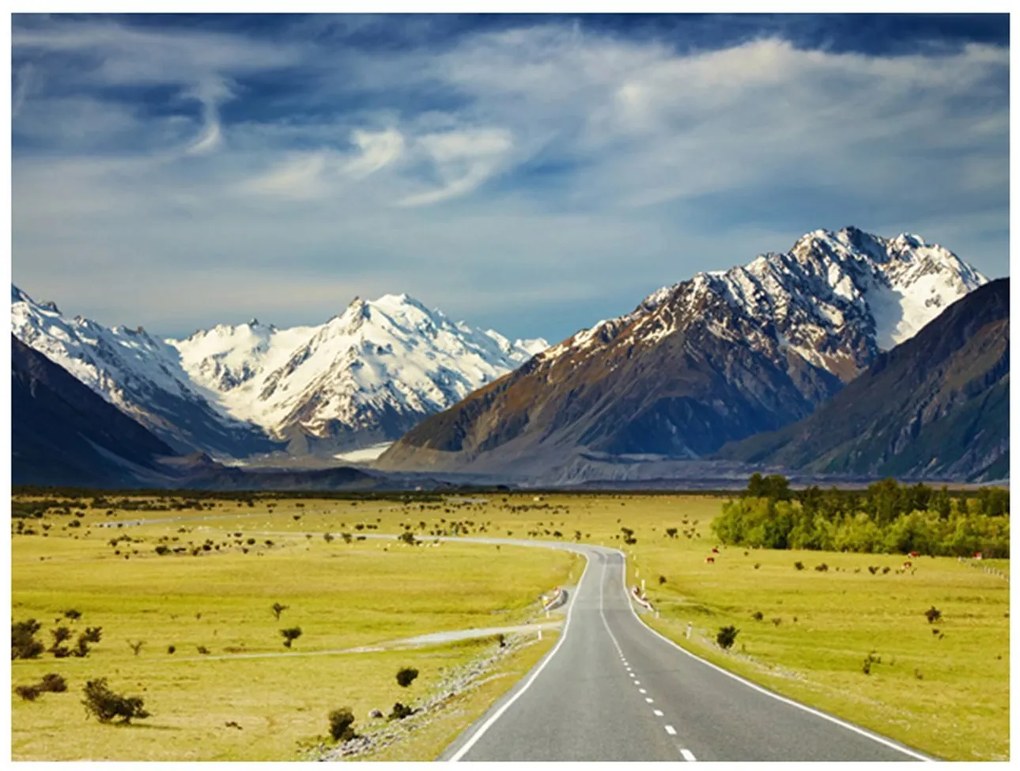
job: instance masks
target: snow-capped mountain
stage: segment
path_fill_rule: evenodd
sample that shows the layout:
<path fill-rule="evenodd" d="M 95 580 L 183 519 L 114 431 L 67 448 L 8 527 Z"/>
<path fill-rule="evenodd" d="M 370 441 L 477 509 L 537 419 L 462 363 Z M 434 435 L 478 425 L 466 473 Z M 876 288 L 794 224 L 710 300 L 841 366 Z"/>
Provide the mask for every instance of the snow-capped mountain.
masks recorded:
<path fill-rule="evenodd" d="M 544 351 L 510 376 L 468 397 L 442 418 L 423 421 L 380 458 L 387 468 L 443 468 L 478 471 L 514 466 L 546 471 L 554 459 L 562 463 L 583 455 L 627 456 L 649 454 L 691 458 L 711 453 L 726 442 L 779 427 L 805 416 L 868 366 L 878 354 L 911 337 L 945 308 L 988 280 L 945 248 L 906 234 L 887 239 L 849 228 L 835 232 L 820 230 L 802 236 L 788 252 L 763 254 L 745 266 L 705 273 L 650 294 L 630 314 L 601 322 Z"/>
<path fill-rule="evenodd" d="M 233 456 L 272 451 L 276 445 L 259 428 L 232 418 L 217 408 L 194 386 L 181 366 L 176 349 L 140 328 L 132 329 L 122 326 L 109 328 L 85 318 L 65 319 L 54 303 L 38 303 L 12 284 L 12 332 L 20 340 L 69 372 L 99 395 L 148 428 L 176 450 L 184 452 L 201 449 L 219 456 Z"/>
<path fill-rule="evenodd" d="M 495 331 L 478 331 L 463 323 L 454 323 L 438 310 L 430 310 L 408 295 L 386 295 L 374 301 L 356 299 L 341 313 L 320 326 L 279 329 L 253 322 L 236 326 L 221 325 L 169 343 L 179 351 L 181 363 L 193 381 L 207 390 L 227 414 L 260 426 L 275 437 L 309 442 L 311 446 L 349 449 L 394 439 L 425 417 L 448 408 L 475 389 L 503 375 L 546 347 L 545 340 L 510 341 Z"/>
<path fill-rule="evenodd" d="M 63 368 L 180 451 L 199 449 L 221 458 L 241 458 L 283 449 L 333 451 L 393 440 L 426 416 L 447 408 L 469 392 L 506 373 L 546 346 L 543 340 L 510 342 L 494 331 L 479 331 L 428 309 L 410 297 L 388 295 L 373 302 L 356 300 L 342 313 L 322 325 L 279 329 L 258 322 L 201 330 L 184 340 L 154 338 L 142 329 L 108 328 L 86 318 L 65 319 L 53 303 L 40 304 L 12 285 L 12 330 L 15 336 Z"/>

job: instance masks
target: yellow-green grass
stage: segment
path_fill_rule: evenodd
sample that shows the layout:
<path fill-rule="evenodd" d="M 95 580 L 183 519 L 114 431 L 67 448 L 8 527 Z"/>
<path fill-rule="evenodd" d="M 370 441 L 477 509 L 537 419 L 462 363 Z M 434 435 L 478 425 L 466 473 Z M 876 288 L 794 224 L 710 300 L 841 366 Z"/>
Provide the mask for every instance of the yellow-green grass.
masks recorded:
<path fill-rule="evenodd" d="M 492 638 L 411 650 L 328 654 L 430 632 L 516 624 L 536 611 L 538 594 L 578 578 L 581 561 L 568 554 L 531 549 L 458 544 L 408 546 L 394 541 L 326 542 L 309 520 L 299 524 L 289 511 L 245 519 L 243 529 L 234 530 L 238 512 L 225 505 L 232 532 L 242 532 L 247 555 L 225 537 L 224 521 L 176 519 L 199 512 L 88 512 L 76 529 L 67 526 L 75 517 L 51 516 L 28 523 L 38 534 L 12 536 L 12 620 L 35 619 L 44 622 L 43 639 L 67 608 L 83 614 L 71 627 L 102 626 L 103 638 L 87 657 L 12 661 L 12 684 L 30 684 L 52 671 L 66 677 L 68 693 L 48 693 L 31 703 L 12 696 L 12 754 L 15 759 L 221 760 L 284 760 L 299 757 L 299 746 L 326 732 L 328 710 L 352 706 L 360 731 L 373 726 L 366 714 L 375 707 L 387 713 L 395 701 L 414 703 L 435 688 L 449 672 L 497 646 Z M 458 709 L 442 710 L 438 721 L 391 750 L 416 759 L 430 759 L 500 694 L 514 683 L 514 677 L 503 677 L 466 696 Z M 79 698 L 85 681 L 104 676 L 115 691 L 143 697 L 152 717 L 124 727 L 87 721 Z M 211 539 L 221 551 L 159 556 L 153 550 L 161 537 L 180 538 L 172 546 Z M 551 636 L 509 658 L 499 667 L 513 672 L 548 646 Z M 403 665 L 418 667 L 421 675 L 407 691 L 396 685 L 395 672 Z M 159 515 L 164 521 L 139 527 L 105 528 L 99 524 Z M 303 635 L 286 651 L 279 629 L 300 625 Z M 275 601 L 289 606 L 276 621 L 270 608 Z M 137 541 L 110 546 L 110 539 L 127 534 Z M 128 642 L 145 641 L 136 657 Z M 259 546 L 246 546 L 256 532 Z"/>
<path fill-rule="evenodd" d="M 643 581 L 660 618 L 646 618 L 649 624 L 698 655 L 772 689 L 940 757 L 957 760 L 1003 760 L 1009 757 L 1009 586 L 1006 580 L 953 559 L 802 551 L 752 550 L 718 544 L 712 537 L 704 499 L 687 509 L 663 510 L 663 501 L 636 501 L 630 518 L 638 542 L 629 547 L 629 583 Z M 719 629 L 730 624 L 740 630 L 731 652 L 723 652 L 714 641 Z M 670 539 L 663 536 L 663 525 L 682 529 L 685 516 L 703 537 Z M 924 613 L 934 605 L 943 617 L 930 624 Z M 690 640 L 686 636 L 688 622 L 693 626 Z M 863 672 L 871 655 L 870 675 Z"/>
<path fill-rule="evenodd" d="M 406 547 L 395 542 L 323 543 L 321 532 L 356 531 L 356 523 L 395 533 L 408 524 L 418 533 L 462 523 L 470 535 L 533 537 L 571 541 L 579 530 L 582 542 L 622 548 L 628 555 L 628 584 L 643 580 L 662 617 L 649 623 L 690 650 L 770 688 L 944 759 L 1000 759 L 1008 757 L 1008 581 L 953 559 L 921 557 L 902 573 L 903 556 L 752 550 L 723 546 L 712 565 L 705 562 L 716 542 L 709 527 L 723 500 L 707 496 L 655 495 L 527 495 L 506 493 L 484 496 L 484 503 L 448 497 L 438 502 L 407 501 L 279 500 L 269 516 L 264 500 L 253 507 L 230 501 L 219 502 L 211 512 L 88 512 L 85 523 L 150 518 L 171 521 L 122 530 L 91 530 L 103 543 L 114 534 L 128 532 L 150 539 L 167 532 L 197 543 L 235 531 L 277 541 L 261 558 L 246 554 L 240 564 L 277 565 L 282 542 L 292 554 L 316 561 L 324 554 L 372 554 L 376 571 L 394 564 L 394 582 L 402 576 L 433 575 L 426 555 L 482 554 L 496 566 L 514 550 L 483 546 Z M 424 624 L 418 627 L 400 618 L 399 602 L 378 618 L 356 600 L 345 599 L 344 617 L 356 620 L 348 638 L 360 644 L 438 629 L 515 623 L 524 616 L 513 611 L 488 617 L 480 605 L 463 617 L 468 593 L 447 589 L 438 607 L 421 597 Z M 295 606 L 283 618 L 306 628 L 291 597 L 262 578 L 248 582 L 258 598 L 251 617 L 276 600 Z M 730 624 L 740 629 L 733 651 L 724 653 L 713 642 L 719 627 Z M 516 575 L 501 587 L 506 594 L 532 599 L 542 580 L 525 592 Z M 387 758 L 415 757 L 417 738 L 393 748 Z M 280 624 L 263 615 L 258 636 L 272 638 Z M 203 565 L 215 558 L 159 557 L 183 565 Z M 15 538 L 15 595 L 17 599 L 19 549 L 34 538 Z M 555 559 L 555 552 L 532 550 L 537 567 Z M 930 626 L 923 612 L 934 604 L 944 617 Z M 408 563 L 388 562 L 395 554 L 422 560 L 408 573 Z M 581 567 L 574 563 L 572 579 L 561 573 L 549 585 L 576 580 Z M 187 630 L 208 632 L 204 618 L 187 622 Z M 637 542 L 624 545 L 621 527 L 633 529 Z M 294 650 L 313 644 L 310 625 Z M 862 662 L 871 653 L 880 658 L 865 675 Z M 889 573 L 872 575 L 867 566 L 890 567 Z M 452 739 L 456 729 L 426 729 Z M 694 626 L 691 640 L 684 638 L 688 621 Z M 665 537 L 667 527 L 679 530 L 676 538 Z M 1008 575 L 1008 560 L 994 566 Z M 337 644 L 316 636 L 315 645 Z M 67 517 L 47 517 L 59 525 Z M 828 572 L 813 570 L 824 561 Z M 194 633 L 188 644 L 202 644 Z M 278 639 L 263 643 L 272 650 Z"/>

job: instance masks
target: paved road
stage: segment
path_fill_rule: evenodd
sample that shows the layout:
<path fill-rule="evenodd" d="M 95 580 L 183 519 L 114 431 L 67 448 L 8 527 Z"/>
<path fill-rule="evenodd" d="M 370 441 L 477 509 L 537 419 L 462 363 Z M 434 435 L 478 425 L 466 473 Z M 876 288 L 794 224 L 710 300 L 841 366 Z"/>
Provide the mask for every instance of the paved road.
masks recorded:
<path fill-rule="evenodd" d="M 765 691 L 686 653 L 645 626 L 633 610 L 624 585 L 624 555 L 613 549 L 572 545 L 571 549 L 588 555 L 588 565 L 571 602 L 564 632 L 556 646 L 518 685 L 449 747 L 442 759 L 481 761 L 535 761 L 558 760 L 651 761 L 712 760 L 736 761 L 923 760 L 923 755 Z"/>

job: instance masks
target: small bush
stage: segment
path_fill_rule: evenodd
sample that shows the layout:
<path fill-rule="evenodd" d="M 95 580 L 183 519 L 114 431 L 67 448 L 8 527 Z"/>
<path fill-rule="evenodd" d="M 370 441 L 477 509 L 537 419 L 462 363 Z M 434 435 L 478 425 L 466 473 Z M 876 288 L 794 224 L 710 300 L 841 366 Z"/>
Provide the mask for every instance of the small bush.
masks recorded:
<path fill-rule="evenodd" d="M 344 707 L 339 709 L 331 711 L 328 716 L 330 730 L 330 734 L 334 741 L 345 741 L 357 737 L 352 726 L 355 719 L 353 712 L 350 707 Z"/>
<path fill-rule="evenodd" d="M 417 669 L 406 667 L 399 670 L 396 675 L 397 683 L 402 687 L 408 687 L 417 678 L 419 673 Z"/>
<path fill-rule="evenodd" d="M 942 616 L 941 611 L 933 606 L 931 606 L 924 614 L 930 624 L 940 620 Z"/>
<path fill-rule="evenodd" d="M 665 584 L 667 581 L 666 577 L 662 575 L 659 575 L 658 579 L 658 583 L 661 585 Z"/>
<path fill-rule="evenodd" d="M 874 664 L 881 663 L 881 657 L 877 655 L 873 650 L 864 660 L 862 664 L 862 672 L 866 675 L 870 675 L 872 666 Z"/>
<path fill-rule="evenodd" d="M 289 606 L 283 605 L 279 601 L 270 606 L 276 620 L 279 620 L 281 615 L 284 610 L 288 609 Z"/>
<path fill-rule="evenodd" d="M 67 691 L 66 680 L 60 675 L 55 673 L 51 673 L 44 676 L 37 687 L 42 691 L 49 692 L 63 692 Z"/>
<path fill-rule="evenodd" d="M 826 563 L 821 563 L 818 565 L 816 565 L 814 569 L 819 572 L 827 572 L 829 568 Z"/>
<path fill-rule="evenodd" d="M 762 621 L 764 617 L 762 612 L 761 611 L 757 611 L 752 614 L 752 618 L 757 621 Z"/>
<path fill-rule="evenodd" d="M 107 723 L 118 717 L 122 723 L 129 723 L 133 719 L 142 719 L 150 716 L 144 708 L 142 699 L 138 697 L 127 697 L 117 694 L 108 688 L 106 677 L 88 681 L 83 690 L 84 696 L 82 703 L 85 708 L 87 716 L 94 716 L 100 723 Z"/>
<path fill-rule="evenodd" d="M 718 645 L 725 650 L 731 648 L 740 630 L 731 625 L 720 628 L 716 638 Z"/>
<path fill-rule="evenodd" d="M 408 706 L 406 706 L 399 702 L 396 702 L 388 718 L 390 720 L 400 720 L 413 714 L 414 710 Z"/>
<path fill-rule="evenodd" d="M 22 699 L 26 701 L 34 701 L 41 693 L 40 689 L 36 686 L 32 685 L 21 685 L 14 688 L 15 693 Z"/>
<path fill-rule="evenodd" d="M 176 649 L 175 645 L 171 644 L 172 645 L 168 645 L 167 652 L 167 653 L 171 655 L 175 653 Z"/>
<path fill-rule="evenodd" d="M 793 564 L 797 571 L 801 571 L 804 569 L 804 565 L 801 561 L 797 561 Z"/>
<path fill-rule="evenodd" d="M 34 619 L 30 619 L 26 621 L 12 622 L 11 659 L 27 659 L 36 658 L 42 654 L 45 647 L 43 643 L 35 639 L 35 635 L 41 628 L 41 624 Z"/>
<path fill-rule="evenodd" d="M 302 635 L 302 631 L 300 627 L 295 627 L 291 628 L 281 629 L 280 632 L 284 639 L 284 646 L 289 649 L 291 646 L 293 641 L 297 639 Z"/>

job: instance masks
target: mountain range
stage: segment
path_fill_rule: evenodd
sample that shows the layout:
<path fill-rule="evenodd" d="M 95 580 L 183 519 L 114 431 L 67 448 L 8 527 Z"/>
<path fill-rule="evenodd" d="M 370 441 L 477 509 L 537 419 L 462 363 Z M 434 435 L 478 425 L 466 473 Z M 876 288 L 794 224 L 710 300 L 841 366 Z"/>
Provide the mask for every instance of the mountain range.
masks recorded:
<path fill-rule="evenodd" d="M 1009 279 L 998 279 L 961 298 L 913 337 L 888 353 L 881 354 L 870 368 L 805 419 L 774 432 L 761 434 L 723 448 L 718 458 L 828 474 L 846 474 L 877 477 L 994 480 L 1008 477 L 1009 421 Z"/>
<path fill-rule="evenodd" d="M 380 457 L 377 467 L 484 474 L 499 473 L 559 483 L 648 472 L 656 462 L 705 458 L 728 442 L 780 428 L 805 417 L 861 373 L 885 351 L 906 340 L 956 300 L 988 281 L 947 249 L 906 233 L 889 240 L 847 227 L 835 232 L 818 230 L 801 237 L 788 252 L 762 254 L 748 264 L 721 272 L 699 273 L 690 279 L 652 293 L 628 315 L 603 321 L 546 350 L 515 371 L 476 392 L 452 408 L 422 422 Z"/>
<path fill-rule="evenodd" d="M 457 322 L 405 295 L 387 295 L 375 301 L 356 299 L 344 311 L 321 325 L 280 329 L 256 321 L 201 330 L 182 340 L 156 338 L 141 328 L 107 327 L 81 316 L 66 320 L 54 303 L 39 303 L 12 285 L 12 330 L 16 337 L 71 373 L 88 387 L 151 430 L 177 452 L 202 451 L 221 459 L 242 459 L 274 452 L 332 454 L 396 439 L 425 416 L 438 412 L 520 364 L 547 344 L 542 339 L 511 342 L 493 330 L 482 331 Z"/>
<path fill-rule="evenodd" d="M 379 485 L 380 474 L 423 475 L 417 478 L 547 485 L 745 479 L 751 468 L 793 469 L 809 475 L 993 478 L 1008 468 L 1008 281 L 992 283 L 950 251 L 910 233 L 888 239 L 851 228 L 806 233 L 786 252 L 769 252 L 730 270 L 703 273 L 651 293 L 629 314 L 597 323 L 550 348 L 544 340 L 517 340 L 455 322 L 404 294 L 357 300 L 322 325 L 281 329 L 254 321 L 199 330 L 185 339 L 162 339 L 136 329 L 65 318 L 53 303 L 38 303 L 12 285 L 16 404 L 27 405 L 16 436 L 15 455 L 43 462 L 49 450 L 63 457 L 81 453 L 101 477 L 94 450 L 117 468 L 133 480 L 164 478 L 165 484 L 227 487 Z M 121 425 L 111 446 L 102 427 L 85 422 L 72 433 L 86 442 L 50 436 L 69 403 L 86 404 L 52 373 L 41 379 L 38 355 L 137 426 Z M 364 480 L 341 468 L 311 473 L 301 467 L 332 465 L 359 449 L 367 457 L 397 438 Z M 33 438 L 25 419 L 46 429 Z M 254 476 L 224 465 L 253 465 Z"/>

